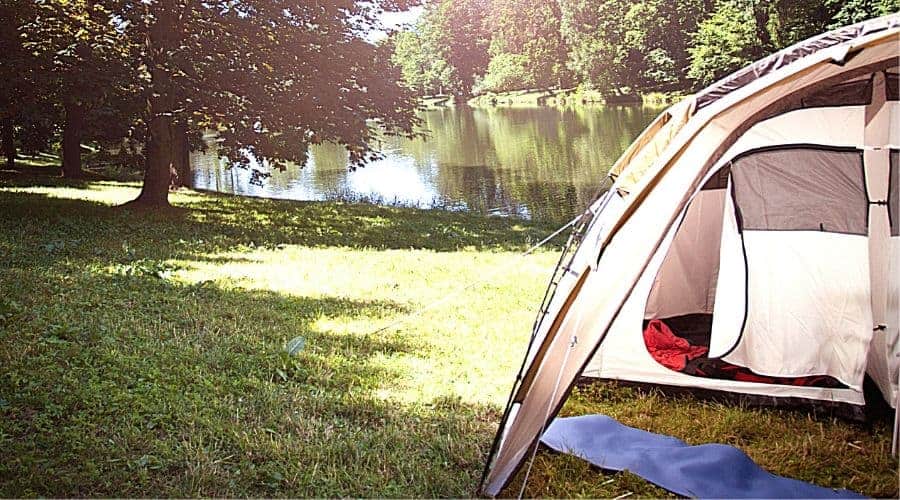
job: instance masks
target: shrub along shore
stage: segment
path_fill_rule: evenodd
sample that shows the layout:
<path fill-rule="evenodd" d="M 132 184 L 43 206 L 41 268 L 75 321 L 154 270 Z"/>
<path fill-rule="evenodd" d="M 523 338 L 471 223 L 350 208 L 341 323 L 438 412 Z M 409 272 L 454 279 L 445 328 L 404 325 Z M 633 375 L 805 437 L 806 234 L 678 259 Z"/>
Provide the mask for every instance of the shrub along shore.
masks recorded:
<path fill-rule="evenodd" d="M 662 108 L 677 102 L 684 97 L 684 93 L 672 92 L 652 92 L 615 97 L 605 96 L 599 92 L 577 88 L 570 89 L 540 88 L 501 92 L 488 92 L 471 98 L 466 101 L 467 105 L 479 108 L 513 106 L 569 106 L 592 105 L 642 105 Z M 420 97 L 420 106 L 430 108 L 455 105 L 462 101 L 460 97 L 447 95 Z"/>
<path fill-rule="evenodd" d="M 182 191 L 171 196 L 175 211 L 135 213 L 116 206 L 136 197 L 139 185 L 108 181 L 64 182 L 54 177 L 6 174 L 0 182 L 0 496 L 369 496 L 473 496 L 508 390 L 523 355 L 533 316 L 557 256 L 554 245 L 522 259 L 516 255 L 554 228 L 525 221 L 448 212 L 322 202 L 275 201 Z M 694 444 L 717 441 L 738 446 L 769 471 L 827 486 L 849 488 L 871 496 L 896 496 L 898 483 L 887 420 L 862 425 L 808 413 L 745 408 L 606 385 L 577 389 L 563 414 L 606 413 L 629 425 L 675 436 Z M 665 492 L 627 473 L 605 474 L 572 457 L 540 452 L 524 495 L 564 497 L 667 496 Z M 290 356 L 284 346 L 297 337 L 304 339 L 300 351 Z M 415 315 L 421 307 L 450 296 L 443 306 Z M 378 329 L 402 318 L 409 321 L 382 331 Z M 490 278 L 464 291 L 465 284 Z"/>

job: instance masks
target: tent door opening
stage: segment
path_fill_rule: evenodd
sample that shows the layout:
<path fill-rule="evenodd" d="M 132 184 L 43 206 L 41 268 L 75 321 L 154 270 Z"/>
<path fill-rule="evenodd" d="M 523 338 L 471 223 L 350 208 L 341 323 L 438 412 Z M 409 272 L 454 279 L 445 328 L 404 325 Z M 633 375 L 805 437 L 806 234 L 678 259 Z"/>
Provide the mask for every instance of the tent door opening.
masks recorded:
<path fill-rule="evenodd" d="M 731 160 L 702 187 L 687 208 L 648 295 L 643 327 L 645 346 L 656 361 L 670 369 L 692 376 L 777 384 L 860 389 L 865 372 L 866 356 L 873 326 L 870 285 L 869 210 L 862 150 L 811 145 L 789 145 L 749 151 Z"/>

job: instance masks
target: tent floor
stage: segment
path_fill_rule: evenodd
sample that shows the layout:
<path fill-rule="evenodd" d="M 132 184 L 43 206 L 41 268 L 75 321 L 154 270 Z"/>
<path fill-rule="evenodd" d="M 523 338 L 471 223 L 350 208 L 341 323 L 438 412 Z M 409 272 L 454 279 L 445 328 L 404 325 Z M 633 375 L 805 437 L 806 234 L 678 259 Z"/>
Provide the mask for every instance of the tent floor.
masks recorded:
<path fill-rule="evenodd" d="M 786 385 L 838 388 L 846 388 L 846 386 L 836 379 L 826 375 L 814 375 L 799 377 L 789 377 L 769 376 L 757 373 L 745 367 L 735 365 L 721 359 L 710 358 L 703 354 L 698 356 L 696 351 L 708 352 L 713 320 L 712 314 L 690 314 L 679 316 L 655 319 L 658 328 L 668 328 L 668 333 L 663 334 L 658 332 L 654 338 L 658 339 L 659 335 L 668 336 L 665 348 L 661 353 L 655 352 L 648 347 L 648 351 L 659 363 L 679 372 L 695 377 Z M 650 342 L 648 335 L 653 336 L 648 329 L 648 325 L 652 326 L 650 320 L 645 320 L 643 327 L 645 331 L 645 343 Z M 666 362 L 671 362 L 673 358 L 680 359 L 681 368 L 674 368 Z M 678 354 L 678 347 L 671 341 L 679 338 L 683 350 Z"/>
<path fill-rule="evenodd" d="M 686 397 L 701 401 L 711 401 L 745 407 L 766 408 L 807 413 L 817 418 L 838 418 L 852 422 L 861 423 L 882 421 L 893 422 L 894 410 L 886 403 L 873 382 L 867 376 L 864 386 L 867 405 L 861 406 L 847 403 L 792 397 L 776 397 L 727 392 L 701 388 L 676 386 L 619 380 L 603 379 L 582 376 L 577 379 L 575 386 L 586 387 L 598 384 L 605 385 L 611 388 L 620 387 L 632 388 L 646 394 L 656 392 L 668 397 Z"/>

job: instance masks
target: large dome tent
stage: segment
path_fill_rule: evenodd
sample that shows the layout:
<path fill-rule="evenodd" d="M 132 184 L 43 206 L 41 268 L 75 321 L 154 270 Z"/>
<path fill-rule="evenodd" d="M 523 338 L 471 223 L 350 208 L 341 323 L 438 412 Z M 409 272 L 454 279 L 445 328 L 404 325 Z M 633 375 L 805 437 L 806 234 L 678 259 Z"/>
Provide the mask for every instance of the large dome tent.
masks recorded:
<path fill-rule="evenodd" d="M 900 13 L 835 30 L 786 48 L 735 73 L 665 111 L 638 138 L 612 168 L 613 187 L 593 203 L 580 220 L 572 239 L 574 246 L 563 254 L 534 327 L 531 341 L 488 458 L 481 487 L 484 494 L 495 497 L 508 484 L 562 406 L 578 376 L 621 380 L 763 396 L 864 405 L 863 378 L 871 377 L 886 401 L 897 408 L 900 320 L 900 82 Z"/>

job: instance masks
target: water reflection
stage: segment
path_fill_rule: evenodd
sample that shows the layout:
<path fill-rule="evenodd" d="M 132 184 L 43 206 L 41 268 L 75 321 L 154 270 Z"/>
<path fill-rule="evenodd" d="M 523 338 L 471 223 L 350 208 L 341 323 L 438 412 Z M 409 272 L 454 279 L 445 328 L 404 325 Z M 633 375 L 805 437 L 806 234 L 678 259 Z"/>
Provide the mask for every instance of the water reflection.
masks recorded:
<path fill-rule="evenodd" d="M 427 139 L 388 138 L 382 146 L 384 158 L 356 171 L 348 172 L 346 152 L 339 146 L 329 144 L 313 147 L 306 166 L 291 165 L 284 171 L 273 171 L 261 186 L 251 183 L 251 172 L 240 169 L 227 169 L 214 153 L 193 153 L 194 187 L 244 195 L 303 200 L 347 200 L 422 207 L 433 207 L 518 216 L 556 222 L 566 221 L 582 209 L 605 186 L 606 172 L 623 150 L 656 115 L 660 109 L 633 106 L 603 107 L 570 108 L 500 108 L 496 109 L 446 108 L 424 111 L 420 116 L 429 135 Z"/>

